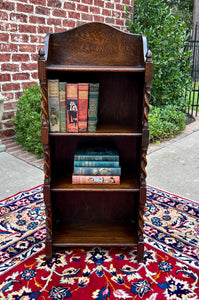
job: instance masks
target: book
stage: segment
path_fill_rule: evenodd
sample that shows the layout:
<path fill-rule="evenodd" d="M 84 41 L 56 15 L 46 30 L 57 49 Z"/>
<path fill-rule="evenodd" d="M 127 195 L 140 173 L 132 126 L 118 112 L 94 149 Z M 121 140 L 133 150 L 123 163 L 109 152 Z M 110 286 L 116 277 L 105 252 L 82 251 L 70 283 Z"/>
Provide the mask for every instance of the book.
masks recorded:
<path fill-rule="evenodd" d="M 120 176 L 108 176 L 110 175 L 103 176 L 99 176 L 81 175 L 74 175 L 73 173 L 72 178 L 72 184 L 112 184 L 120 184 Z"/>
<path fill-rule="evenodd" d="M 74 164 L 74 166 L 77 167 L 119 167 L 119 161 L 76 161 L 75 159 Z"/>
<path fill-rule="evenodd" d="M 86 132 L 87 130 L 87 125 L 88 107 L 88 92 L 89 84 L 87 83 L 79 83 L 78 86 L 78 131 L 81 132 Z"/>
<path fill-rule="evenodd" d="M 121 168 L 119 167 L 115 168 L 97 167 L 74 167 L 74 175 L 121 175 Z"/>
<path fill-rule="evenodd" d="M 49 79 L 48 82 L 48 99 L 49 123 L 50 131 L 53 132 L 59 132 L 60 128 L 59 103 L 59 80 L 57 79 Z"/>
<path fill-rule="evenodd" d="M 98 147 L 80 147 L 76 149 L 74 157 L 74 160 L 81 161 L 119 161 L 119 155 L 118 150 L 114 148 L 108 147 L 96 146 Z"/>
<path fill-rule="evenodd" d="M 59 82 L 59 96 L 60 112 L 60 132 L 66 132 L 66 82 Z"/>
<path fill-rule="evenodd" d="M 94 132 L 96 131 L 97 123 L 98 108 L 99 96 L 99 83 L 90 83 L 89 86 L 88 106 L 88 131 L 90 132 Z"/>
<path fill-rule="evenodd" d="M 67 112 L 67 132 L 78 132 L 78 85 L 76 84 L 67 83 L 66 86 Z"/>

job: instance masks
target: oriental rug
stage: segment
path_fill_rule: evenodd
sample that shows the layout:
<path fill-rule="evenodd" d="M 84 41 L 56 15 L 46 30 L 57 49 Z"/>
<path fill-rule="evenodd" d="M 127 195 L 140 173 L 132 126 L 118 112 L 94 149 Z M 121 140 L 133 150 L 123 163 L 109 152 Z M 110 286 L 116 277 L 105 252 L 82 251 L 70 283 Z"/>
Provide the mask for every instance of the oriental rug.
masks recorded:
<path fill-rule="evenodd" d="M 143 264 L 137 264 L 136 248 L 110 248 L 96 247 L 83 249 L 67 248 L 54 254 L 52 262 L 45 261 L 45 216 L 42 185 L 31 190 L 21 192 L 9 198 L 0 201 L 0 299 L 10 300 L 49 299 L 66 299 L 83 300 L 96 299 L 100 300 L 107 299 L 145 299 L 149 300 L 178 299 L 199 300 L 199 208 L 197 203 L 185 199 L 148 186 L 145 216 L 145 255 Z"/>

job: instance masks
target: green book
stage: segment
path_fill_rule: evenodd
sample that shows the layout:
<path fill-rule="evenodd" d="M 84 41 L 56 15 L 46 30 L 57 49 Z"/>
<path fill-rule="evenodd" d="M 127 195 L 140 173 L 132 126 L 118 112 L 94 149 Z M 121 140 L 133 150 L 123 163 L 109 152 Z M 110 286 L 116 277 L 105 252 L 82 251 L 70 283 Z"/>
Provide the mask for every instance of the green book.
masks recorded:
<path fill-rule="evenodd" d="M 59 82 L 59 93 L 60 109 L 60 132 L 66 132 L 66 113 L 67 115 L 66 108 L 66 82 Z"/>
<path fill-rule="evenodd" d="M 89 87 L 88 104 L 88 125 L 87 130 L 90 132 L 94 132 L 96 131 L 97 123 L 98 108 L 99 94 L 99 83 L 89 83 Z"/>

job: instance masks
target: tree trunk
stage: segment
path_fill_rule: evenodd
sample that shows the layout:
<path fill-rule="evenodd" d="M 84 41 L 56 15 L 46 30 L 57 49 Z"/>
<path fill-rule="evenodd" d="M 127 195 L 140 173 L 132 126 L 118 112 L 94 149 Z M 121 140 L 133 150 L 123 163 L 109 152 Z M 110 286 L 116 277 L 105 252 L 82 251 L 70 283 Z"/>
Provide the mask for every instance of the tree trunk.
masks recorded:
<path fill-rule="evenodd" d="M 192 45 L 193 61 L 192 76 L 195 80 L 199 79 L 199 0 L 194 0 L 193 13 L 193 23 L 192 40 L 193 40 Z"/>

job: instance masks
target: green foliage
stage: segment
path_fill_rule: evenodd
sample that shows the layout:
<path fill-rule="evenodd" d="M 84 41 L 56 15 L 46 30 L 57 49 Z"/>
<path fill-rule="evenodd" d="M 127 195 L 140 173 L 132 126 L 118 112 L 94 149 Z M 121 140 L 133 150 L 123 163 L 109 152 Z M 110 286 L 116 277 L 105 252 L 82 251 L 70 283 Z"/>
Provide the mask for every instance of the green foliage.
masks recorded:
<path fill-rule="evenodd" d="M 135 0 L 134 5 L 134 20 L 132 20 L 131 15 L 127 10 L 127 22 L 128 30 L 134 33 L 143 34 L 147 37 L 148 47 L 153 52 L 154 74 L 151 91 L 152 93 L 151 104 L 157 106 L 173 104 L 178 106 L 180 110 L 185 110 L 186 106 L 184 99 L 184 90 L 189 86 L 191 77 L 190 76 L 189 53 L 185 46 L 187 38 L 187 29 L 185 23 L 181 21 L 180 17 L 171 13 L 170 9 L 163 0 Z"/>
<path fill-rule="evenodd" d="M 158 140 L 162 140 L 169 137 L 173 137 L 180 133 L 181 131 L 185 129 L 185 127 L 186 115 L 175 106 L 171 105 L 167 105 L 169 106 L 159 107 L 151 107 L 151 110 L 149 116 L 150 141 Z"/>
<path fill-rule="evenodd" d="M 33 85 L 24 90 L 22 96 L 18 100 L 17 106 L 17 110 L 14 122 L 15 126 L 15 133 L 17 140 L 19 144 L 23 145 L 25 150 L 32 151 L 39 158 L 42 156 L 43 150 L 41 142 L 41 122 L 42 124 L 41 115 L 41 108 L 40 104 L 41 98 L 39 85 Z"/>

